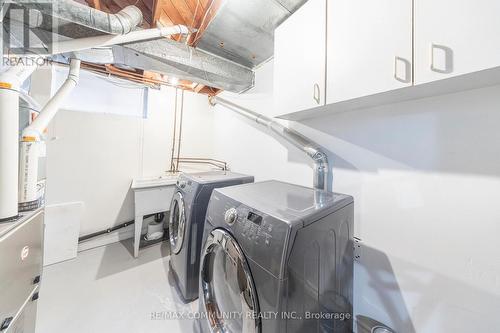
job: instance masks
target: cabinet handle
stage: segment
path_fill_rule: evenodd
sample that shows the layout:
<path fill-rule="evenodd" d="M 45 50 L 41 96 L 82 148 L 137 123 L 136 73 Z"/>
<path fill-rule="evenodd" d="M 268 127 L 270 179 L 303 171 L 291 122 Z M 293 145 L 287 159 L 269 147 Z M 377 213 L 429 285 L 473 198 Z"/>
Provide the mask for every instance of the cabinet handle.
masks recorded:
<path fill-rule="evenodd" d="M 394 66 L 394 78 L 398 81 L 402 82 L 403 83 L 411 83 L 411 69 L 412 65 L 411 62 L 401 57 L 397 56 L 395 57 Z M 399 69 L 398 64 L 401 63 L 404 65 L 404 76 L 400 76 L 399 73 Z"/>
<path fill-rule="evenodd" d="M 320 88 L 319 84 L 315 83 L 314 86 L 313 98 L 319 106 L 320 102 Z"/>
<path fill-rule="evenodd" d="M 431 43 L 431 52 L 430 56 L 431 58 L 430 64 L 431 62 L 431 70 L 438 73 L 447 74 L 453 72 L 453 50 L 447 46 Z M 436 65 L 436 57 L 439 52 L 442 55 L 443 59 L 440 65 Z"/>

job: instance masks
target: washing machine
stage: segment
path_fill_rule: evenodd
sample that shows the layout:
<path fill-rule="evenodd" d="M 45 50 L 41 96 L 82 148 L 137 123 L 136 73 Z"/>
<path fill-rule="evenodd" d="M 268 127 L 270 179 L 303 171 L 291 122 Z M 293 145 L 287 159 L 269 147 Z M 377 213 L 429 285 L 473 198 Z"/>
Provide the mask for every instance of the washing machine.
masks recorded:
<path fill-rule="evenodd" d="M 214 190 L 207 210 L 200 270 L 200 310 L 203 315 L 200 321 L 201 332 L 250 333 L 263 333 L 328 332 L 343 333 L 352 332 L 353 238 L 353 197 L 346 195 L 327 192 L 276 181 L 267 181 Z"/>
<path fill-rule="evenodd" d="M 213 171 L 209 172 L 186 174 L 181 174 L 177 182 L 175 193 L 170 206 L 169 229 L 169 236 L 171 248 L 170 269 L 182 298 L 187 302 L 196 299 L 198 295 L 199 262 L 206 210 L 212 191 L 216 188 L 253 182 L 254 177 L 227 171 Z"/>

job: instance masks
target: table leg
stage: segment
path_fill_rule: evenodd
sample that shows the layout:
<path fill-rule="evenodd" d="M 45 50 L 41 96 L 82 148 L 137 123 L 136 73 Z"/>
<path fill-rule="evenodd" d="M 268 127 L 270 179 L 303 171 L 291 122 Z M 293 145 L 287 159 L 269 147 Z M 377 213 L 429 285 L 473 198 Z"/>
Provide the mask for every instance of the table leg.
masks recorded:
<path fill-rule="evenodd" d="M 134 238 L 134 258 L 138 257 L 140 241 L 141 234 L 143 222 L 143 216 L 135 216 L 134 231 L 135 229 Z"/>

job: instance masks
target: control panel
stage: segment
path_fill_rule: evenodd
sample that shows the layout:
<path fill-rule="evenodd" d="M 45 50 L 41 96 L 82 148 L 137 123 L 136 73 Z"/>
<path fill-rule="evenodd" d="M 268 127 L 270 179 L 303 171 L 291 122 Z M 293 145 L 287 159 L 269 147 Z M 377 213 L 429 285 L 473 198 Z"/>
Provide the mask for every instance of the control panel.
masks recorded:
<path fill-rule="evenodd" d="M 236 239 L 246 256 L 277 277 L 283 276 L 287 243 L 290 233 L 290 225 L 282 220 L 219 194 L 216 189 L 213 193 L 206 217 L 212 228 L 223 228 L 229 231 Z"/>
<path fill-rule="evenodd" d="M 184 193 L 188 193 L 192 192 L 193 188 L 193 184 L 192 180 L 189 179 L 182 176 L 180 176 L 176 183 L 177 187 L 183 191 Z"/>
<path fill-rule="evenodd" d="M 237 227 L 241 233 L 242 236 L 249 241 L 257 245 L 263 245 L 270 246 L 272 241 L 273 225 L 266 220 L 262 214 L 251 210 L 245 207 L 231 207 L 226 209 L 224 216 L 225 222 L 230 225 L 234 225 L 237 221 Z"/>

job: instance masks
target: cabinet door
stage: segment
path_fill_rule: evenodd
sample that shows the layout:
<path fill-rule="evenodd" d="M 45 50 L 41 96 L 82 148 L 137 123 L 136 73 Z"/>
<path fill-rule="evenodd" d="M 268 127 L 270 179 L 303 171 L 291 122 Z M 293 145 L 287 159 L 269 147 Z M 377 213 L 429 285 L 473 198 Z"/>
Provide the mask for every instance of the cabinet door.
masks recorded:
<path fill-rule="evenodd" d="M 274 84 L 275 106 L 274 116 L 308 109 L 325 104 L 325 80 L 326 48 L 326 0 L 309 0 L 297 11 L 275 30 L 274 67 Z"/>
<path fill-rule="evenodd" d="M 424 83 L 494 67 L 500 66 L 500 0 L 415 0 L 415 80 L 416 84 Z"/>
<path fill-rule="evenodd" d="M 327 103 L 333 103 L 409 86 L 412 84 L 412 0 L 328 0 L 327 33 Z"/>

